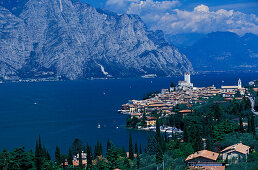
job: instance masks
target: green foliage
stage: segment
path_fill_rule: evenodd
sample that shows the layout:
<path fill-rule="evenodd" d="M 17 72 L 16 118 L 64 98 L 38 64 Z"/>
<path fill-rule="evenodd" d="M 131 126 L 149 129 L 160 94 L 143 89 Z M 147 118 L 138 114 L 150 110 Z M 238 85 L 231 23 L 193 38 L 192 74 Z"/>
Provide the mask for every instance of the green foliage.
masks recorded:
<path fill-rule="evenodd" d="M 109 150 L 106 157 L 108 161 L 108 165 L 109 169 L 111 169 L 122 168 L 124 165 L 124 160 L 125 162 L 127 158 L 123 158 L 122 156 L 123 154 L 119 148 L 114 146 L 112 146 L 110 150 L 109 148 Z"/>
<path fill-rule="evenodd" d="M 15 151 L 7 152 L 5 149 L 0 155 L 0 165 L 1 169 L 31 169 L 35 167 L 34 164 L 34 156 L 32 152 L 26 152 L 24 149 L 24 147 L 20 147 L 22 148 L 17 148 L 13 150 Z"/>
<path fill-rule="evenodd" d="M 91 169 L 92 167 L 92 152 L 91 148 L 87 143 L 87 149 L 86 154 L 87 152 L 87 169 Z"/>
<path fill-rule="evenodd" d="M 256 150 L 258 150 L 258 144 L 257 140 L 253 138 L 252 134 L 247 133 L 243 133 L 243 134 L 237 132 L 233 132 L 233 133 L 226 134 L 224 137 L 224 140 L 218 143 L 220 144 L 222 148 L 226 148 L 225 147 L 233 145 L 237 143 L 242 142 L 242 143 L 255 149 Z"/>
<path fill-rule="evenodd" d="M 225 135 L 232 132 L 236 131 L 238 129 L 238 125 L 237 124 L 232 122 L 228 120 L 225 120 L 221 122 L 214 126 L 213 135 L 214 136 L 214 140 L 215 142 L 223 140 Z"/>
<path fill-rule="evenodd" d="M 134 158 L 133 145 L 132 140 L 132 136 L 130 132 L 129 139 L 129 159 L 133 160 Z"/>
<path fill-rule="evenodd" d="M 194 151 L 194 150 L 191 144 L 189 143 L 180 143 L 178 148 L 173 150 L 173 158 L 185 158 L 189 155 L 195 152 Z"/>
<path fill-rule="evenodd" d="M 69 148 L 68 155 L 68 165 L 73 165 L 73 156 L 71 148 Z"/>
<path fill-rule="evenodd" d="M 257 170 L 258 168 L 258 161 L 253 161 L 255 162 L 243 162 L 235 164 L 231 164 L 228 168 L 227 166 L 227 170 Z"/>
<path fill-rule="evenodd" d="M 139 125 L 143 125 L 142 124 L 141 120 L 135 117 L 128 116 L 130 117 L 127 118 L 126 125 L 127 123 L 127 127 L 135 128 Z"/>
<path fill-rule="evenodd" d="M 61 160 L 61 156 L 60 149 L 57 145 L 56 147 L 55 156 L 55 162 L 57 165 L 61 165 L 62 161 Z"/>
<path fill-rule="evenodd" d="M 80 139 L 76 138 L 72 144 L 72 151 L 73 155 L 77 155 L 77 154 L 82 152 L 84 147 L 85 147 L 81 141 Z"/>
<path fill-rule="evenodd" d="M 156 94 L 160 94 L 159 93 L 158 91 L 156 91 L 148 93 L 143 96 L 143 100 L 145 100 L 150 98 L 155 97 Z"/>
<path fill-rule="evenodd" d="M 150 134 L 148 138 L 148 140 L 147 144 L 145 148 L 145 154 L 151 155 L 155 155 L 157 151 L 157 147 L 158 145 L 157 141 L 153 134 Z"/>

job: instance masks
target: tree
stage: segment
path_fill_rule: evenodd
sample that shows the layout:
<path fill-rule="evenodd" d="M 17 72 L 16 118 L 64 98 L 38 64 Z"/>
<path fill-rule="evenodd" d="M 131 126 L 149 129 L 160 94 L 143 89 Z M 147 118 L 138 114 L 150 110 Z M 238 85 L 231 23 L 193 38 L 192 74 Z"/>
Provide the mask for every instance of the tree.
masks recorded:
<path fill-rule="evenodd" d="M 57 165 L 61 165 L 62 162 L 61 157 L 60 149 L 57 145 L 56 147 L 55 154 L 55 162 Z"/>
<path fill-rule="evenodd" d="M 85 147 L 81 141 L 80 139 L 76 138 L 72 144 L 72 151 L 73 155 L 77 155 L 77 154 L 82 152 L 84 147 Z"/>
<path fill-rule="evenodd" d="M 139 155 L 140 154 L 142 154 L 142 147 L 140 143 Z"/>
<path fill-rule="evenodd" d="M 122 150 L 122 156 L 126 158 L 127 156 L 126 150 L 124 145 L 123 147 Z"/>
<path fill-rule="evenodd" d="M 20 147 L 22 148 L 16 148 L 12 153 L 11 151 L 10 158 L 11 158 L 8 166 L 8 169 L 29 169 L 33 168 L 33 162 L 34 156 L 30 152 L 26 152 L 24 151 L 24 147 Z"/>
<path fill-rule="evenodd" d="M 156 139 L 158 143 L 158 145 L 161 145 L 161 137 L 160 128 L 159 119 L 157 119 L 156 122 Z"/>
<path fill-rule="evenodd" d="M 256 135 L 255 124 L 255 115 L 252 115 L 251 120 L 251 127 L 253 135 L 254 139 Z"/>
<path fill-rule="evenodd" d="M 163 159 L 163 154 L 162 150 L 161 145 L 158 145 L 156 156 L 156 164 L 158 164 L 162 163 Z"/>
<path fill-rule="evenodd" d="M 135 146 L 135 152 L 137 156 L 136 159 L 137 169 L 139 169 L 140 165 L 140 158 L 138 150 L 138 147 L 136 143 Z"/>
<path fill-rule="evenodd" d="M 248 126 L 247 133 L 251 133 L 252 131 L 252 125 L 250 116 L 248 114 Z"/>
<path fill-rule="evenodd" d="M 107 153 L 108 153 L 112 146 L 111 142 L 108 138 L 107 143 Z"/>
<path fill-rule="evenodd" d="M 69 148 L 68 155 L 68 165 L 73 165 L 73 156 L 71 148 Z"/>
<path fill-rule="evenodd" d="M 244 130 L 242 118 L 241 116 L 239 119 L 239 131 L 242 133 L 244 133 Z"/>
<path fill-rule="evenodd" d="M 0 155 L 0 169 L 3 170 L 8 169 L 8 165 L 10 160 L 9 161 L 10 157 L 9 151 L 8 153 L 6 149 L 4 149 Z"/>
<path fill-rule="evenodd" d="M 148 138 L 148 140 L 147 144 L 145 148 L 145 153 L 149 155 L 155 155 L 157 151 L 158 144 L 156 139 L 153 134 L 150 134 Z"/>
<path fill-rule="evenodd" d="M 41 139 L 39 135 L 39 138 L 40 139 L 36 140 L 35 155 L 35 162 L 36 168 L 37 170 L 41 170 L 42 164 L 43 164 L 42 151 Z"/>
<path fill-rule="evenodd" d="M 133 160 L 134 158 L 133 145 L 131 132 L 129 135 L 129 159 Z"/>
<path fill-rule="evenodd" d="M 92 165 L 92 153 L 91 148 L 87 143 L 87 169 L 91 169 Z"/>

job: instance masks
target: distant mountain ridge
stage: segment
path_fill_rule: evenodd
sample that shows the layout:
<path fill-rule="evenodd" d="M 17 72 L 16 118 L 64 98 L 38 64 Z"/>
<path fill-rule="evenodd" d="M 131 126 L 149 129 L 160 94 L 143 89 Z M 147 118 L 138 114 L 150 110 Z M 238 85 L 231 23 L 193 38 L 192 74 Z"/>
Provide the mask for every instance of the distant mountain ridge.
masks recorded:
<path fill-rule="evenodd" d="M 6 7 L 0 6 L 0 79 L 11 80 L 44 77 L 63 77 L 69 79 L 78 79 L 92 77 L 127 77 L 140 76 L 148 74 L 156 74 L 160 76 L 165 76 L 184 73 L 186 71 L 193 71 L 191 63 L 177 48 L 171 45 L 165 40 L 163 32 L 159 31 L 154 32 L 148 31 L 141 19 L 135 15 L 120 15 L 107 11 L 94 8 L 85 3 L 82 3 L 78 0 L 30 0 L 24 5 L 25 1 L 15 0 L 17 7 L 13 6 L 6 1 L 0 0 L 0 4 Z"/>
<path fill-rule="evenodd" d="M 187 56 L 192 63 L 195 70 L 198 71 L 258 71 L 258 35 L 253 34 L 249 33 L 241 37 L 235 33 L 229 32 L 214 32 L 208 34 L 189 47 L 182 48 L 182 50 Z"/>

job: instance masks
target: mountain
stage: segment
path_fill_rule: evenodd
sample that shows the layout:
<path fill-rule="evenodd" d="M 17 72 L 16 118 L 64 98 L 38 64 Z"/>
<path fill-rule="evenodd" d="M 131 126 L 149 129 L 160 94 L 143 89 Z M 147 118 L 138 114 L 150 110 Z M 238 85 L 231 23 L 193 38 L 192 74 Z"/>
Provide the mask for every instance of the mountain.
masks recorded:
<path fill-rule="evenodd" d="M 207 34 L 195 33 L 186 33 L 182 34 L 178 34 L 174 35 L 170 34 L 166 34 L 165 37 L 167 38 L 168 42 L 175 45 L 180 48 L 188 47 L 193 45 L 194 44 L 199 40 L 205 37 L 206 35 Z"/>
<path fill-rule="evenodd" d="M 241 37 L 235 33 L 229 32 L 214 32 L 208 34 L 189 47 L 184 47 L 183 51 L 188 57 L 196 71 L 237 71 L 258 70 L 258 46 L 257 48 L 258 40 L 258 35 L 253 34 L 249 33 Z"/>
<path fill-rule="evenodd" d="M 156 74 L 160 76 L 164 76 L 184 73 L 186 71 L 193 71 L 192 65 L 184 54 L 183 54 L 175 47 L 171 45 L 165 40 L 163 32 L 159 31 L 154 32 L 148 31 L 142 20 L 137 15 L 120 15 L 100 9 L 96 9 L 89 5 L 78 0 L 29 0 L 26 4 L 19 6 L 24 1 L 16 0 L 18 7 L 15 7 L 15 2 L 13 5 L 2 3 L 6 0 L 0 0 L 0 4 L 4 4 L 4 7 L 0 5 L 0 79 L 12 80 L 19 79 L 46 77 L 62 77 L 66 79 L 79 79 L 91 77 L 125 77 L 140 76 L 148 74 Z M 22 8 L 21 12 L 15 12 L 11 9 L 19 9 Z"/>

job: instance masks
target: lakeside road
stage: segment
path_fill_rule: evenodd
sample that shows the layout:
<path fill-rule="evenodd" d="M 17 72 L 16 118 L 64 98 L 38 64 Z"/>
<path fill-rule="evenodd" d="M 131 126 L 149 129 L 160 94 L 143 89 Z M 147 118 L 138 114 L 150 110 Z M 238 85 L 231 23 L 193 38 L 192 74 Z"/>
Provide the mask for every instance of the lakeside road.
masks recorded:
<path fill-rule="evenodd" d="M 248 97 L 251 103 L 252 108 L 252 112 L 256 115 L 258 115 L 258 111 L 257 113 L 254 108 L 255 102 L 255 101 L 252 97 Z"/>

